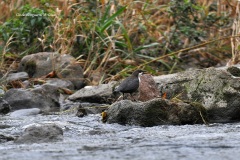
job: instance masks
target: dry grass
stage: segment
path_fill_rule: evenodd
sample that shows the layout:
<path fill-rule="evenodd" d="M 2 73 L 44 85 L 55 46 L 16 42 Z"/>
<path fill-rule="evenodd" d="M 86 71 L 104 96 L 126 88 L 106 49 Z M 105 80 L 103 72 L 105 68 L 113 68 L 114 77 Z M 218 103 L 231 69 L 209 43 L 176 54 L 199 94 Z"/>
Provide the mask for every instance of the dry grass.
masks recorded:
<path fill-rule="evenodd" d="M 201 41 L 196 41 L 190 36 L 179 35 L 180 45 L 173 45 L 176 37 L 172 36 L 178 32 L 173 29 L 176 28 L 176 17 L 171 16 L 168 11 L 170 0 L 158 0 L 140 1 L 130 0 L 110 1 L 104 0 L 98 1 L 70 0 L 66 1 L 62 0 L 48 0 L 48 3 L 42 3 L 36 0 L 14 0 L 10 1 L 1 1 L 0 9 L 6 11 L 0 13 L 0 23 L 3 24 L 6 20 L 15 15 L 20 7 L 28 3 L 32 6 L 51 10 L 55 13 L 52 19 L 52 25 L 48 28 L 53 30 L 51 44 L 47 44 L 50 34 L 46 33 L 39 37 L 38 40 L 42 47 L 43 51 L 50 49 L 61 54 L 71 54 L 75 56 L 84 69 L 84 74 L 90 79 L 94 79 L 93 85 L 125 76 L 127 72 L 136 68 L 140 67 L 154 74 L 170 73 L 185 69 L 182 65 L 182 62 L 189 66 L 199 65 L 203 67 L 219 64 L 223 65 L 232 54 L 232 61 L 238 62 L 239 47 L 239 3 L 235 0 L 196 0 L 197 4 L 201 7 L 201 11 L 193 13 L 199 20 L 196 30 L 203 29 L 207 36 L 201 37 Z M 228 17 L 235 20 L 232 27 L 225 19 L 221 19 L 210 25 L 206 24 L 205 20 L 208 15 Z M 3 54 L 1 54 L 2 66 L 4 62 L 5 48 L 9 46 L 0 41 L 0 44 L 5 45 Z M 193 21 L 194 17 L 190 16 L 188 21 Z M 120 6 L 126 7 L 122 12 Z M 118 72 L 118 75 L 112 77 Z"/>

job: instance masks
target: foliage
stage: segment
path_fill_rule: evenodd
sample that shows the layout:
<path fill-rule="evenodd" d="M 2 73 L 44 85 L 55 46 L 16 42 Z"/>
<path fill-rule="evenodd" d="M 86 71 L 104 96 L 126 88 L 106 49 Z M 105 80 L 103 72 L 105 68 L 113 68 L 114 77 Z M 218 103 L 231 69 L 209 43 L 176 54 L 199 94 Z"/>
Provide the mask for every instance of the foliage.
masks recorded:
<path fill-rule="evenodd" d="M 228 25 L 231 22 L 227 21 L 230 20 L 229 17 L 224 17 L 220 15 L 218 16 L 215 14 L 207 14 L 209 13 L 204 6 L 197 4 L 195 0 L 189 0 L 177 1 L 173 0 L 169 3 L 170 5 L 168 13 L 173 17 L 173 21 L 174 25 L 170 28 L 172 28 L 172 35 L 171 35 L 169 40 L 173 49 L 176 50 L 181 49 L 184 42 L 182 40 L 187 38 L 190 42 L 188 43 L 191 45 L 195 45 L 203 39 L 207 39 L 209 33 L 209 29 L 212 27 L 219 26 L 219 27 Z M 222 23 L 224 22 L 225 24 Z"/>
<path fill-rule="evenodd" d="M 34 8 L 29 5 L 24 5 L 20 10 L 15 16 L 7 20 L 0 28 L 0 37 L 2 41 L 6 44 L 12 35 L 13 36 L 12 43 L 7 47 L 9 48 L 8 52 L 22 53 L 30 48 L 32 48 L 34 52 L 42 51 L 38 42 L 37 38 L 42 35 L 42 34 L 50 24 L 50 21 L 48 16 L 46 15 L 50 15 L 45 11 L 37 8 Z"/>
<path fill-rule="evenodd" d="M 74 56 L 83 67 L 85 76 L 91 79 L 96 72 L 101 75 L 98 79 L 99 83 L 113 79 L 117 79 L 127 75 L 127 71 L 136 69 L 139 66 L 144 69 L 153 74 L 159 74 L 177 72 L 190 67 L 206 67 L 224 64 L 231 52 L 231 43 L 229 38 L 220 38 L 224 36 L 231 36 L 231 27 L 236 8 L 235 0 L 224 1 L 212 0 L 159 0 L 137 1 L 133 0 L 125 1 L 107 1 L 103 0 L 99 1 L 91 0 L 81 1 L 73 0 L 69 1 L 55 0 L 14 0 L 10 2 L 3 2 L 0 9 L 5 8 L 8 12 L 0 13 L 0 21 L 3 25 L 0 28 L 0 46 L 1 56 L 5 61 L 7 56 L 30 54 L 42 51 L 55 51 L 61 54 L 70 54 Z M 50 16 L 17 16 L 25 13 L 36 15 L 52 15 Z M 111 76 L 117 73 L 120 73 L 116 76 Z"/>

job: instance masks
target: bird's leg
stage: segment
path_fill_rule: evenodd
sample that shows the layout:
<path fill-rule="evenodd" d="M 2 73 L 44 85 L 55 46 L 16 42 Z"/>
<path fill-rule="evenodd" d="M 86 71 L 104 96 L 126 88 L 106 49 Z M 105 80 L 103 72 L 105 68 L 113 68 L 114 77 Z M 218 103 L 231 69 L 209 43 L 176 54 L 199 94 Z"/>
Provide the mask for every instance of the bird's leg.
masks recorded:
<path fill-rule="evenodd" d="M 131 92 L 130 94 L 133 101 L 137 101 L 132 94 Z"/>
<path fill-rule="evenodd" d="M 123 94 L 123 101 L 124 99 L 124 92 Z"/>

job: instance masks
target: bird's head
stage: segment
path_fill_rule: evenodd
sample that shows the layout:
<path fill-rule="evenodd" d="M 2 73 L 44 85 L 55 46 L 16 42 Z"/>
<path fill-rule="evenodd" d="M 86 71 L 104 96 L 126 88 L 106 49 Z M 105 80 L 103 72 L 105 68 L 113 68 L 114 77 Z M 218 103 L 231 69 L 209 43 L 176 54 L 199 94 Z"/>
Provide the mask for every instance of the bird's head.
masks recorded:
<path fill-rule="evenodd" d="M 146 72 L 142 70 L 137 70 L 133 72 L 132 75 L 136 77 L 138 77 L 139 73 L 141 75 Z"/>

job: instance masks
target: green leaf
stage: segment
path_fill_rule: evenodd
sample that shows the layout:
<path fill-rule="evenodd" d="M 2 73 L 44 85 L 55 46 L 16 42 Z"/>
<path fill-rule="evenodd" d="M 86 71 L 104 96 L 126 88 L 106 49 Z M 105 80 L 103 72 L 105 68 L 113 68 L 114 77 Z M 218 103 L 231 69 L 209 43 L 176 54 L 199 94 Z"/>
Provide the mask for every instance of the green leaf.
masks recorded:
<path fill-rule="evenodd" d="M 31 26 L 34 26 L 36 19 L 32 18 L 34 19 L 31 19 L 30 24 L 31 22 Z"/>
<path fill-rule="evenodd" d="M 100 21 L 100 24 L 102 24 L 106 21 L 107 17 L 109 14 L 110 8 L 110 4 L 106 9 L 106 10 L 103 16 Z"/>
<path fill-rule="evenodd" d="M 160 44 L 156 42 L 154 43 L 153 43 L 146 45 L 141 46 L 134 50 L 134 52 L 137 52 L 143 49 L 150 48 L 156 46 L 158 46 Z"/>
<path fill-rule="evenodd" d="M 103 24 L 103 25 L 99 27 L 100 34 L 101 32 L 102 34 L 105 30 L 107 28 L 112 24 L 114 19 L 122 13 L 126 8 L 127 7 L 121 7 L 119 10 L 107 19 L 106 20 Z"/>
<path fill-rule="evenodd" d="M 132 44 L 127 32 L 127 31 L 123 25 L 123 24 L 118 21 L 119 22 L 115 22 L 121 27 L 123 34 L 125 41 L 126 39 L 127 45 L 129 50 L 132 51 Z"/>
<path fill-rule="evenodd" d="M 240 45 L 238 45 L 238 49 L 240 52 Z"/>

